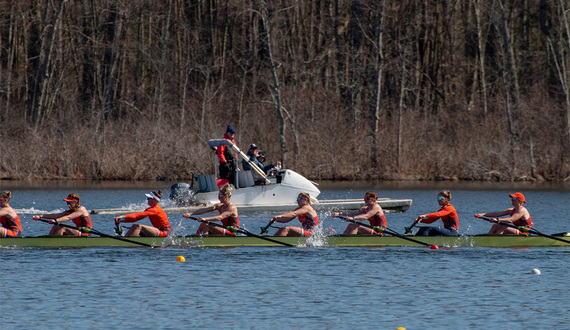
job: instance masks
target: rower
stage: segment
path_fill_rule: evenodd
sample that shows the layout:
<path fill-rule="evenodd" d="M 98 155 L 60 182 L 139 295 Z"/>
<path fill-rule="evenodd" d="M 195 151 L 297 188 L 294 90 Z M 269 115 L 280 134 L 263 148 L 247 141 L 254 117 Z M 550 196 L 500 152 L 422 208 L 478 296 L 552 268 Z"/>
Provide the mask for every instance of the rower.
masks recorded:
<path fill-rule="evenodd" d="M 11 191 L 5 191 L 0 194 L 0 225 L 1 223 L 0 232 L 0 237 L 19 237 L 21 233 L 22 229 L 18 215 L 15 211 L 9 204 L 11 196 Z"/>
<path fill-rule="evenodd" d="M 310 197 L 308 193 L 303 192 L 298 195 L 297 200 L 298 206 L 294 211 L 275 216 L 270 221 L 270 225 L 276 222 L 287 223 L 297 217 L 303 227 L 290 226 L 282 227 L 276 232 L 274 236 L 312 236 L 312 231 L 319 223 L 317 214 L 311 204 Z"/>
<path fill-rule="evenodd" d="M 230 235 L 235 236 L 235 232 L 230 231 L 231 228 L 222 228 L 218 225 L 212 225 L 210 222 L 220 221 L 224 227 L 228 227 L 239 228 L 239 221 L 237 207 L 230 202 L 232 189 L 229 184 L 225 184 L 219 191 L 218 198 L 220 202 L 213 205 L 202 208 L 189 213 L 182 214 L 184 218 L 190 218 L 194 215 L 198 215 L 217 210 L 220 214 L 216 216 L 208 217 L 201 217 L 194 220 L 201 222 L 201 223 L 196 233 L 198 235 Z"/>
<path fill-rule="evenodd" d="M 473 215 L 477 218 L 486 217 L 492 217 L 488 220 L 495 223 L 490 229 L 489 234 L 520 235 L 529 235 L 528 231 L 524 231 L 511 227 L 506 226 L 506 224 L 511 224 L 528 229 L 532 228 L 533 224 L 528 210 L 522 205 L 526 202 L 525 197 L 522 193 L 518 192 L 509 195 L 513 208 L 508 208 L 502 211 L 484 213 L 480 213 Z M 509 217 L 497 218 L 502 216 L 507 216 Z"/>
<path fill-rule="evenodd" d="M 125 235 L 126 236 L 166 237 L 170 231 L 170 227 L 168 217 L 161 207 L 158 205 L 161 199 L 161 191 L 158 190 L 145 194 L 149 207 L 142 212 L 129 214 L 121 216 L 115 217 L 115 225 L 117 226 L 122 222 L 135 222 L 148 217 L 152 225 L 152 226 L 137 224 L 133 225 Z"/>
<path fill-rule="evenodd" d="M 414 224 L 422 222 L 425 223 L 432 223 L 441 218 L 445 228 L 428 226 L 420 227 L 419 231 L 416 234 L 416 236 L 458 236 L 458 216 L 454 207 L 450 204 L 451 196 L 451 192 L 446 190 L 438 193 L 437 196 L 438 203 L 441 207 L 437 212 L 421 215 L 414 221 Z"/>
<path fill-rule="evenodd" d="M 93 227 L 89 213 L 85 207 L 80 204 L 80 199 L 79 195 L 75 193 L 72 193 L 62 200 L 66 202 L 69 209 L 63 212 L 54 214 L 37 215 L 32 217 L 34 220 L 45 219 L 50 219 L 49 223 L 54 224 L 48 235 L 79 236 L 89 236 L 89 233 L 80 231 L 79 228 L 85 228 L 90 229 Z M 71 219 L 78 229 L 71 228 L 57 225 L 60 223 L 69 221 Z"/>
<path fill-rule="evenodd" d="M 374 227 L 378 227 L 382 229 L 386 229 L 386 221 L 384 213 L 381 207 L 376 203 L 378 198 L 377 193 L 370 191 L 365 193 L 364 199 L 365 205 L 358 210 L 343 212 L 345 211 L 334 212 L 331 214 L 333 217 L 346 216 L 346 221 L 355 220 L 367 220 L 370 222 L 370 226 Z M 345 230 L 343 234 L 350 234 L 367 235 L 382 234 L 372 229 L 354 223 L 350 223 Z"/>

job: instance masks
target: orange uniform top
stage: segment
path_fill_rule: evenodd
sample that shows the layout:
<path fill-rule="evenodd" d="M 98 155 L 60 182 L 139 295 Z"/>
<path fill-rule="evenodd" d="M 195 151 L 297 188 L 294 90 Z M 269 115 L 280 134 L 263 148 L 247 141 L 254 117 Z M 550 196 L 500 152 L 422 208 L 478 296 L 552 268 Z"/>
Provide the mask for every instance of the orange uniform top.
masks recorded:
<path fill-rule="evenodd" d="M 239 217 L 237 216 L 230 216 L 221 220 L 222 224 L 227 227 L 228 226 L 237 227 L 235 228 L 239 227 Z M 220 214 L 224 212 L 225 210 L 222 205 L 222 207 L 219 210 Z M 230 204 L 229 203 L 228 208 Z"/>
<path fill-rule="evenodd" d="M 519 226 L 530 228 L 532 228 L 533 224 L 530 215 L 528 220 L 525 220 L 521 218 L 513 222 L 514 225 Z M 515 212 L 514 210 L 510 213 L 511 217 Z"/>
<path fill-rule="evenodd" d="M 302 224 L 302 228 L 306 230 L 311 230 L 319 224 L 318 216 L 317 216 L 313 219 L 314 218 L 310 218 L 306 215 L 298 215 L 298 219 L 301 223 Z"/>
<path fill-rule="evenodd" d="M 72 219 L 72 220 L 76 226 L 76 227 L 80 228 L 78 227 L 92 228 L 92 222 L 89 214 L 85 217 L 80 217 L 82 216 Z"/>
<path fill-rule="evenodd" d="M 166 214 L 158 204 L 155 205 L 146 209 L 142 212 L 129 214 L 125 216 L 125 222 L 135 222 L 144 218 L 149 217 L 150 222 L 154 227 L 164 231 L 165 226 L 169 231 L 170 229 L 169 221 Z"/>
<path fill-rule="evenodd" d="M 22 230 L 19 218 L 17 215 L 15 218 L 7 218 L 6 216 L 2 216 L 1 218 L 0 216 L 0 224 L 5 228 L 14 231 L 18 232 Z"/>
<path fill-rule="evenodd" d="M 369 220 L 371 226 L 378 226 L 384 228 L 386 228 L 386 222 L 385 215 L 383 214 L 380 216 L 379 214 L 375 214 L 375 215 L 367 219 Z"/>
<path fill-rule="evenodd" d="M 423 219 L 422 222 L 427 223 L 432 223 L 441 218 L 445 228 L 449 228 L 452 227 L 458 230 L 458 217 L 457 213 L 455 209 L 451 204 L 447 204 L 441 208 L 436 213 L 427 214 L 427 219 Z"/>

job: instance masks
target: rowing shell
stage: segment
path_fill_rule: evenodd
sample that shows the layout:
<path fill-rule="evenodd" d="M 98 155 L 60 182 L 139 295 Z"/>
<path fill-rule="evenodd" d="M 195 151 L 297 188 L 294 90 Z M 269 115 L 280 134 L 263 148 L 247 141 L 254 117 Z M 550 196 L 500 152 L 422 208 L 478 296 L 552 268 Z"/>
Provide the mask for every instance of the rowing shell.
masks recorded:
<path fill-rule="evenodd" d="M 533 247 L 570 247 L 570 244 L 544 237 L 538 236 L 485 235 L 450 237 L 427 237 L 409 236 L 419 241 L 428 244 L 435 244 L 441 247 L 455 247 L 466 246 L 508 248 Z M 136 242 L 150 244 L 157 247 L 176 247 L 180 248 L 195 247 L 223 247 L 246 246 L 283 246 L 279 244 L 254 237 L 242 236 L 202 236 L 191 235 L 176 237 L 130 237 L 128 239 Z M 320 238 L 314 237 L 309 238 L 303 237 L 271 237 L 272 239 L 297 246 L 377 247 L 388 246 L 421 246 L 421 245 L 401 238 L 392 236 L 362 235 L 334 235 Z M 42 236 L 37 237 L 7 238 L 0 238 L 0 246 L 61 248 L 82 247 L 112 247 L 139 246 L 135 244 L 106 237 Z M 570 236 L 556 235 L 570 243 Z"/>

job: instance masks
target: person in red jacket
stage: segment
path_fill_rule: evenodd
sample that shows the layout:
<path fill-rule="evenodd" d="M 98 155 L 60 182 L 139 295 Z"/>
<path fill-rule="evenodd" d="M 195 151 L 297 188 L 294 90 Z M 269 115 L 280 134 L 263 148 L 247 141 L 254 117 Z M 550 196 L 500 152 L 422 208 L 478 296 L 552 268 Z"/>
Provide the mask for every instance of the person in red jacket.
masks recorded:
<path fill-rule="evenodd" d="M 364 202 L 365 200 L 365 205 L 361 208 L 359 210 L 343 212 L 344 211 L 334 212 L 331 214 L 334 218 L 342 215 L 347 216 L 347 219 L 356 220 L 368 220 L 371 226 L 386 229 L 386 221 L 384 213 L 380 205 L 376 203 L 378 198 L 378 196 L 373 191 L 365 192 Z M 358 224 L 351 223 L 347 227 L 343 234 L 351 234 L 368 235 L 379 234 L 372 229 L 358 225 Z"/>
<path fill-rule="evenodd" d="M 152 226 L 138 224 L 134 224 L 125 235 L 126 236 L 166 237 L 170 230 L 169 220 L 166 214 L 158 204 L 161 198 L 161 191 L 157 190 L 147 194 L 145 194 L 149 207 L 142 212 L 129 214 L 121 216 L 115 217 L 115 224 L 117 225 L 122 222 L 135 222 L 148 217 L 152 225 Z"/>
<path fill-rule="evenodd" d="M 210 222 L 220 221 L 225 227 L 231 226 L 232 227 L 239 228 L 239 220 L 237 207 L 230 202 L 232 187 L 228 184 L 226 184 L 220 188 L 218 196 L 219 203 L 196 210 L 192 212 L 183 214 L 183 217 L 188 218 L 192 217 L 194 215 L 198 215 L 217 210 L 220 214 L 216 216 L 208 217 L 200 217 L 195 220 L 201 223 L 196 233 L 198 235 L 236 235 L 227 229 L 211 225 Z"/>
<path fill-rule="evenodd" d="M 532 228 L 533 224 L 528 210 L 523 205 L 526 201 L 524 195 L 519 192 L 513 194 L 509 194 L 510 199 L 511 197 L 512 208 L 508 208 L 502 211 L 484 213 L 480 213 L 473 215 L 477 218 L 484 217 L 491 217 L 490 221 L 496 223 L 490 228 L 489 234 L 521 235 L 528 235 L 528 232 L 522 232 L 517 229 L 503 225 L 501 225 L 511 223 L 516 226 Z M 509 217 L 497 218 L 502 216 L 507 216 Z"/>
<path fill-rule="evenodd" d="M 71 193 L 64 200 L 67 204 L 69 210 L 60 213 L 54 214 L 41 215 L 32 217 L 35 221 L 41 218 L 50 219 L 50 223 L 54 224 L 48 235 L 81 236 L 89 236 L 88 232 L 83 234 L 80 230 L 57 225 L 61 222 L 66 222 L 70 220 L 79 228 L 86 228 L 90 229 L 93 227 L 89 213 L 85 207 L 80 205 L 80 199 L 79 195 L 75 193 Z"/>
<path fill-rule="evenodd" d="M 235 177 L 237 169 L 237 155 L 232 148 L 225 145 L 216 148 L 216 153 L 220 162 L 219 167 L 219 179 L 227 179 L 231 184 L 235 184 Z M 228 125 L 226 131 L 223 138 L 228 140 L 235 144 L 234 139 L 236 132 L 232 125 Z"/>
<path fill-rule="evenodd" d="M 319 223 L 318 217 L 316 212 L 312 206 L 310 200 L 310 195 L 307 193 L 300 193 L 297 198 L 298 207 L 293 211 L 275 216 L 270 221 L 270 225 L 276 222 L 285 223 L 289 222 L 297 217 L 302 227 L 290 226 L 286 226 L 279 229 L 273 236 L 312 236 L 312 231 Z"/>
<path fill-rule="evenodd" d="M 17 214 L 13 208 L 8 204 L 10 200 L 11 196 L 11 191 L 5 191 L 0 194 L 0 225 L 1 223 L 0 232 L 0 237 L 19 237 L 22 230 L 19 218 Z"/>
<path fill-rule="evenodd" d="M 454 207 L 450 204 L 451 196 L 450 191 L 442 191 L 437 194 L 438 203 L 441 207 L 437 212 L 428 214 L 421 215 L 416 219 L 414 223 L 432 223 L 441 218 L 445 228 L 437 227 L 420 227 L 419 231 L 416 234 L 416 236 L 458 236 L 458 216 Z"/>

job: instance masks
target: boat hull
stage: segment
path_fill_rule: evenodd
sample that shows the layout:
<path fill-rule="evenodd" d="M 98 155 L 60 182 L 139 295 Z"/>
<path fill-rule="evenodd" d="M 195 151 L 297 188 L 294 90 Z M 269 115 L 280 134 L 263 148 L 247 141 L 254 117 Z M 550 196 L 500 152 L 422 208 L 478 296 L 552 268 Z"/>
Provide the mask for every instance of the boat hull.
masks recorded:
<path fill-rule="evenodd" d="M 538 247 L 570 247 L 570 244 L 545 237 L 535 236 L 480 235 L 472 236 L 446 237 L 423 237 L 411 236 L 409 237 L 427 244 L 435 244 L 441 247 L 486 247 L 509 248 Z M 132 237 L 126 238 L 135 242 L 150 244 L 157 247 L 175 247 L 180 248 L 203 247 L 267 246 L 282 246 L 282 245 L 255 237 L 241 236 L 234 237 L 224 236 L 190 236 L 169 238 L 149 237 Z M 349 247 L 415 246 L 424 246 L 417 243 L 394 236 L 383 236 L 334 235 L 320 238 L 290 237 L 267 237 L 280 242 L 287 243 L 302 247 L 306 246 L 310 247 L 315 246 L 324 247 L 328 246 Z M 75 237 L 53 236 L 42 236 L 38 237 L 8 238 L 0 238 L 0 246 L 7 247 L 73 248 L 90 247 L 114 247 L 141 246 L 134 243 L 127 242 L 108 237 Z M 570 242 L 570 236 L 558 236 L 558 237 Z"/>

